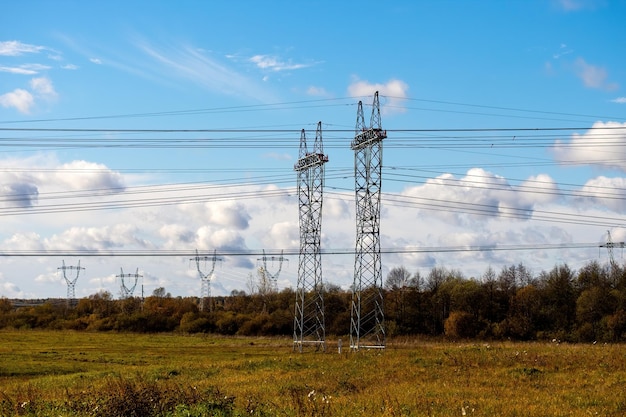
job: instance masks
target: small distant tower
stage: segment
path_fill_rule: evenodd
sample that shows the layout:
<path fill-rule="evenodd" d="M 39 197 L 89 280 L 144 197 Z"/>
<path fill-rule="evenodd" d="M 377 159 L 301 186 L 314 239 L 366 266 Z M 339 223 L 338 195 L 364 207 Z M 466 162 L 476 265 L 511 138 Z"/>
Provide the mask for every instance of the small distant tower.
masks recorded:
<path fill-rule="evenodd" d="M 216 252 L 214 249 L 214 254 L 210 257 L 205 256 L 201 257 L 198 253 L 198 251 L 196 248 L 196 256 L 189 260 L 195 261 L 198 273 L 201 280 L 201 290 L 199 307 L 200 311 L 205 311 L 207 301 L 209 301 L 209 308 L 211 308 L 210 298 L 211 294 L 210 283 L 215 267 L 217 261 L 222 261 L 222 258 L 216 257 Z M 203 273 L 200 266 L 200 261 L 211 261 L 212 265 L 210 271 L 207 273 Z"/>
<path fill-rule="evenodd" d="M 625 244 L 624 242 L 613 242 L 611 235 L 610 230 L 607 230 L 607 239 L 606 244 L 600 245 L 600 247 L 605 247 L 607 250 L 609 259 L 610 271 L 611 277 L 610 277 L 614 284 L 616 283 L 618 278 L 617 276 L 619 272 L 619 266 L 615 260 L 614 255 L 613 249 L 617 247 L 624 248 Z"/>
<path fill-rule="evenodd" d="M 301 131 L 299 158 L 294 167 L 298 177 L 300 240 L 299 263 L 295 307 L 294 330 L 294 348 L 302 352 L 303 344 L 312 344 L 325 350 L 325 325 L 321 254 L 321 227 L 324 175 L 324 164 L 328 161 L 328 157 L 323 153 L 321 121 L 317 124 L 316 137 L 313 152 L 308 152 L 306 142 L 305 129 Z"/>
<path fill-rule="evenodd" d="M 64 260 L 62 262 L 62 266 L 57 269 L 61 270 L 67 285 L 67 302 L 68 308 L 72 302 L 75 298 L 75 287 L 81 270 L 84 270 L 85 268 L 80 266 L 80 259 L 77 266 L 66 266 Z M 76 272 L 75 277 L 71 278 L 72 277 L 68 278 L 67 274 L 67 270 L 75 270 Z"/>
<path fill-rule="evenodd" d="M 385 339 L 380 242 L 380 211 L 382 168 L 382 141 L 388 136 L 381 126 L 379 98 L 376 91 L 374 99 L 369 129 L 365 126 L 362 103 L 358 103 L 355 137 L 351 144 L 355 157 L 356 242 L 354 276 L 352 293 L 350 339 L 350 349 L 355 350 L 362 348 L 385 348 Z"/>
<path fill-rule="evenodd" d="M 281 255 L 279 257 L 271 256 L 267 257 L 264 249 L 263 252 L 263 256 L 257 260 L 262 262 L 262 272 L 269 281 L 271 291 L 278 291 L 278 286 L 277 281 L 279 276 L 282 269 L 283 261 L 287 260 L 289 259 L 284 258 L 283 253 L 285 251 L 281 251 Z M 278 269 L 274 274 L 270 273 L 267 267 L 267 261 L 269 260 L 273 261 L 278 261 Z"/>
<path fill-rule="evenodd" d="M 133 294 L 139 280 L 139 279 L 144 277 L 138 273 L 138 267 L 135 274 L 124 274 L 123 270 L 124 269 L 120 268 L 121 273 L 116 277 L 120 278 L 121 283 L 120 290 L 120 294 L 123 300 L 124 299 L 133 297 Z M 125 282 L 125 278 L 130 278 L 132 283 L 128 287 Z"/>

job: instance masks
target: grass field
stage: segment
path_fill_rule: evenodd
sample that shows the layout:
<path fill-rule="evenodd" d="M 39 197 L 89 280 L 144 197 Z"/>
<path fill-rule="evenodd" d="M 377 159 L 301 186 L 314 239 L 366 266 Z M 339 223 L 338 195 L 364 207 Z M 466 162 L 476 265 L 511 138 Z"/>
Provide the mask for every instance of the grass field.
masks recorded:
<path fill-rule="evenodd" d="M 291 339 L 235 338 L 200 336 L 28 331 L 1 331 L 0 336 L 0 415 L 65 416 L 382 416 L 626 416 L 626 347 L 622 345 L 535 343 L 486 343 L 427 341 L 416 339 L 390 340 L 385 351 L 338 352 L 336 345 L 329 345 L 326 353 L 310 351 L 300 354 L 292 351 Z"/>

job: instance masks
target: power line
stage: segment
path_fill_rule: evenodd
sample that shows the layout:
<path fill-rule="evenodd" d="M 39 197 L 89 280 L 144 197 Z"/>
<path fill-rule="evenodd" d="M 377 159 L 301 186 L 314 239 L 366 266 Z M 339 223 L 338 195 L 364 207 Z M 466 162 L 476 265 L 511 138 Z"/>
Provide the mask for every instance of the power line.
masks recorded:
<path fill-rule="evenodd" d="M 598 242 L 591 243 L 572 243 L 550 244 L 507 245 L 453 246 L 437 246 L 393 248 L 381 248 L 381 254 L 406 254 L 429 253 L 474 252 L 511 251 L 551 250 L 572 249 L 583 249 L 598 248 Z M 196 256 L 195 249 L 183 250 L 114 250 L 106 252 L 97 252 L 89 250 L 8 250 L 0 251 L 0 257 L 60 257 L 64 256 L 99 257 L 180 257 Z M 264 252 L 266 256 L 297 256 L 300 250 L 296 248 L 289 249 L 260 249 L 215 251 L 214 254 L 221 257 L 246 257 L 263 256 Z M 330 248 L 320 250 L 320 254 L 324 256 L 339 256 L 343 255 L 354 256 L 355 249 Z"/>

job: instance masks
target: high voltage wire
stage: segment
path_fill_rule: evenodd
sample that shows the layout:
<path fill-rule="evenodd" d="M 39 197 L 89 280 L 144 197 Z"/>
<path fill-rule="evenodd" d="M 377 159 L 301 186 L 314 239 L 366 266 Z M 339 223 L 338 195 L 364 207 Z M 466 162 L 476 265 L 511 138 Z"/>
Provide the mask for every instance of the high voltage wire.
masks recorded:
<path fill-rule="evenodd" d="M 581 249 L 598 248 L 600 243 L 589 243 L 540 244 L 522 245 L 503 245 L 459 246 L 417 247 L 393 248 L 381 248 L 381 254 L 404 254 L 427 253 L 511 251 L 573 249 Z M 79 257 L 181 257 L 196 256 L 196 250 L 128 250 L 100 251 L 90 250 L 8 250 L 0 251 L 0 256 L 23 257 L 38 257 L 43 256 L 60 257 L 64 256 Z M 295 256 L 299 255 L 299 249 L 293 249 L 229 250 L 214 252 L 220 256 L 236 257 L 243 256 L 247 257 L 254 256 L 276 256 L 280 255 L 289 256 Z M 354 255 L 354 249 L 342 249 L 320 249 L 321 255 Z M 199 255 L 204 255 L 200 250 Z"/>
<path fill-rule="evenodd" d="M 155 117 L 184 116 L 204 114 L 212 114 L 260 111 L 267 111 L 310 108 L 355 106 L 357 101 L 362 97 L 343 97 L 339 98 L 308 100 L 250 105 L 193 109 L 152 112 L 103 115 L 61 118 L 0 121 L 0 124 L 82 121 L 91 120 L 138 118 L 145 117 Z M 396 103 L 400 102 L 415 103 L 419 102 L 437 105 L 453 106 L 467 108 L 476 108 L 509 112 L 505 114 L 497 113 L 472 113 L 465 111 L 443 109 L 439 107 L 435 108 L 413 108 L 404 105 L 402 109 L 411 109 L 423 111 L 434 111 L 464 114 L 476 114 L 500 117 L 546 119 L 545 117 L 519 116 L 511 113 L 522 113 L 534 115 L 561 116 L 590 119 L 624 120 L 623 116 L 618 117 L 614 116 L 581 114 L 539 110 L 535 109 L 523 109 L 503 106 L 485 105 L 411 97 L 393 96 L 380 95 L 383 102 L 383 107 L 401 107 L 397 105 L 390 105 L 391 101 L 385 104 L 385 100 L 392 100 Z M 560 119 L 548 119 L 549 120 L 562 120 Z"/>

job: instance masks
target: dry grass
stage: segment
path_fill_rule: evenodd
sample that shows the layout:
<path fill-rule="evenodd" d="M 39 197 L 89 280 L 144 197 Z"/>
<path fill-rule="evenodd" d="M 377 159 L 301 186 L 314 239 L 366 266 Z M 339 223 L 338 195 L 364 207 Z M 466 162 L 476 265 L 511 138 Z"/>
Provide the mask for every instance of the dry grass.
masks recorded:
<path fill-rule="evenodd" d="M 412 339 L 392 340 L 385 351 L 337 352 L 336 346 L 329 346 L 327 353 L 315 352 L 293 353 L 290 339 L 263 339 L 198 336 L 16 331 L 0 332 L 0 415 L 129 416 L 363 416 L 570 416 L 587 415 L 626 416 L 626 348 L 621 345 L 574 345 L 550 343 L 458 343 Z"/>

